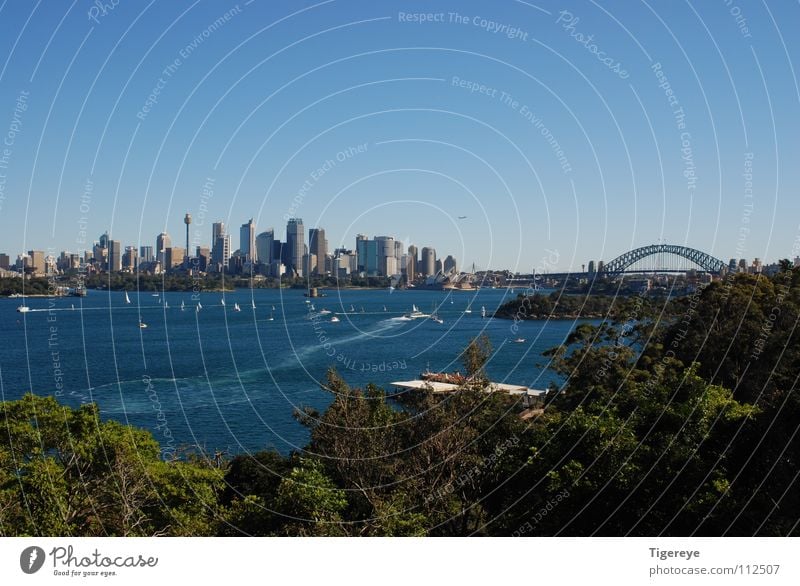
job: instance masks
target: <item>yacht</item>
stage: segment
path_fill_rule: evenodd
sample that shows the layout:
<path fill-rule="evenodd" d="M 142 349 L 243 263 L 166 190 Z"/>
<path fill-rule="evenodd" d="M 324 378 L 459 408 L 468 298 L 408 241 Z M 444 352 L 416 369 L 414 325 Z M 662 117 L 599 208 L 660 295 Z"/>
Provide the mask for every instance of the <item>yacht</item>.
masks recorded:
<path fill-rule="evenodd" d="M 438 315 L 434 314 L 432 314 L 430 319 L 435 322 L 439 324 L 443 324 L 444 323 L 443 319 L 439 318 Z"/>
<path fill-rule="evenodd" d="M 274 321 L 274 318 L 272 313 L 271 312 L 269 319 L 268 317 L 268 321 Z"/>
<path fill-rule="evenodd" d="M 512 341 L 515 343 L 525 343 L 526 340 L 523 338 L 516 338 L 516 339 Z"/>
<path fill-rule="evenodd" d="M 185 304 L 183 300 L 182 299 L 181 304 L 180 308 L 182 312 L 183 311 L 185 310 Z"/>
<path fill-rule="evenodd" d="M 349 311 L 354 313 L 355 311 L 355 309 L 353 305 L 351 303 L 350 309 Z"/>
<path fill-rule="evenodd" d="M 331 311 L 324 308 L 322 310 L 318 312 L 318 315 L 328 315 L 332 312 Z"/>
<path fill-rule="evenodd" d="M 130 299 L 127 291 L 125 291 L 125 303 L 127 304 L 131 304 L 131 300 Z"/>
<path fill-rule="evenodd" d="M 470 314 L 472 313 L 471 306 L 468 306 L 464 311 L 465 314 Z"/>
<path fill-rule="evenodd" d="M 168 302 L 165 298 L 164 304 L 164 308 L 167 309 L 169 308 Z"/>
<path fill-rule="evenodd" d="M 485 306 L 482 306 L 481 309 L 481 317 L 484 318 L 486 317 L 486 311 Z"/>
<path fill-rule="evenodd" d="M 240 312 L 241 310 L 240 305 L 239 307 L 238 303 L 235 303 L 234 305 L 234 309 L 232 309 L 236 312 Z"/>
<path fill-rule="evenodd" d="M 139 320 L 139 328 L 142 329 L 146 328 L 149 326 L 141 320 L 141 317 Z"/>
<path fill-rule="evenodd" d="M 221 304 L 224 308 L 226 306 L 225 301 L 223 297 L 221 300 Z"/>
<path fill-rule="evenodd" d="M 420 311 L 417 306 L 412 304 L 412 309 L 410 313 L 404 314 L 404 318 L 408 319 L 412 319 L 427 318 L 431 316 Z"/>
<path fill-rule="evenodd" d="M 383 311 L 386 312 L 387 312 L 387 309 L 385 305 L 383 307 Z"/>
<path fill-rule="evenodd" d="M 24 313 L 29 312 L 31 308 L 25 305 L 21 305 L 17 307 L 17 312 Z"/>
<path fill-rule="evenodd" d="M 334 315 L 331 319 L 330 322 L 332 323 L 336 323 L 340 322 L 340 319 L 338 317 Z"/>

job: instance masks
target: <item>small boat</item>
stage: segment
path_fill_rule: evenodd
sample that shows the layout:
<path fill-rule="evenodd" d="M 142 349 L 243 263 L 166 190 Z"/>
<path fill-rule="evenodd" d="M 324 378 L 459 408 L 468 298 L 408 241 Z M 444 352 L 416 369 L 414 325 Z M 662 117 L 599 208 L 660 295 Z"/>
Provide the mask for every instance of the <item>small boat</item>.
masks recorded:
<path fill-rule="evenodd" d="M 128 295 L 128 293 L 129 292 L 125 291 L 125 303 L 127 304 L 131 304 L 131 301 Z"/>
<path fill-rule="evenodd" d="M 256 306 L 254 300 L 251 301 L 251 306 L 254 311 L 256 308 Z"/>
<path fill-rule="evenodd" d="M 312 304 L 314 303 L 310 304 L 310 310 L 312 311 L 316 311 L 315 308 L 314 304 Z"/>
<path fill-rule="evenodd" d="M 234 309 L 232 309 L 236 312 L 240 312 L 241 310 L 240 305 L 239 307 L 238 303 L 235 303 L 234 305 Z"/>
<path fill-rule="evenodd" d="M 348 311 L 352 312 L 355 312 L 355 309 L 353 305 L 351 303 L 350 310 Z"/>
<path fill-rule="evenodd" d="M 141 320 L 141 317 L 139 320 L 139 328 L 142 329 L 146 328 L 149 326 Z"/>
<path fill-rule="evenodd" d="M 269 319 L 268 317 L 268 321 L 274 321 L 274 318 L 271 312 Z"/>
<path fill-rule="evenodd" d="M 74 310 L 75 309 L 74 304 L 71 304 L 71 310 Z"/>
<path fill-rule="evenodd" d="M 471 307 L 468 306 L 464 311 L 465 314 L 471 314 L 472 312 Z"/>
<path fill-rule="evenodd" d="M 517 338 L 512 341 L 515 343 L 525 343 L 526 340 L 523 338 Z"/>
<path fill-rule="evenodd" d="M 387 310 L 386 306 L 384 304 L 383 309 L 383 311 L 386 312 Z"/>
<path fill-rule="evenodd" d="M 21 305 L 17 307 L 17 312 L 24 313 L 28 312 L 30 311 L 30 307 L 23 305 Z"/>
<path fill-rule="evenodd" d="M 430 319 L 435 322 L 439 324 L 443 324 L 444 323 L 443 319 L 439 318 L 438 315 L 432 315 Z"/>
<path fill-rule="evenodd" d="M 391 285 L 388 288 L 389 291 L 391 292 L 395 290 L 395 287 Z"/>
<path fill-rule="evenodd" d="M 307 299 L 303 301 L 307 304 L 310 304 L 311 302 L 311 301 Z"/>
<path fill-rule="evenodd" d="M 484 318 L 486 317 L 486 311 L 485 306 L 482 306 L 481 309 L 481 317 Z"/>
<path fill-rule="evenodd" d="M 411 312 L 404 315 L 403 318 L 408 319 L 412 319 L 427 318 L 431 316 L 422 312 L 418 309 L 416 305 L 412 304 L 412 308 Z"/>
<path fill-rule="evenodd" d="M 153 297 L 159 297 L 159 294 L 158 293 L 154 293 L 150 295 Z"/>
<path fill-rule="evenodd" d="M 363 306 L 361 306 L 360 311 L 361 313 L 365 313 L 365 310 Z"/>
<path fill-rule="evenodd" d="M 221 300 L 221 304 L 224 308 L 226 306 L 225 301 L 223 297 Z"/>
<path fill-rule="evenodd" d="M 275 312 L 275 307 L 273 304 L 271 308 L 273 312 L 274 310 Z"/>
<path fill-rule="evenodd" d="M 328 315 L 332 312 L 331 311 L 323 308 L 319 313 L 318 311 L 318 315 Z"/>
<path fill-rule="evenodd" d="M 331 319 L 330 322 L 332 323 L 336 323 L 340 322 L 340 319 L 338 317 L 334 315 Z"/>
<path fill-rule="evenodd" d="M 180 308 L 182 312 L 183 311 L 185 310 L 185 304 L 183 300 L 182 299 L 181 304 Z"/>
<path fill-rule="evenodd" d="M 168 302 L 166 299 L 164 302 L 164 308 L 167 309 L 169 308 Z"/>

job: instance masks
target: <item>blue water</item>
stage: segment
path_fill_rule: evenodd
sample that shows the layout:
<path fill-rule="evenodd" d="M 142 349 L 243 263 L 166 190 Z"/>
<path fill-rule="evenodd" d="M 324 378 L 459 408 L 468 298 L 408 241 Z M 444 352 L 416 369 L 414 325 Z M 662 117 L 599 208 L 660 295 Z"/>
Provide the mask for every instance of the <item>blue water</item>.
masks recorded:
<path fill-rule="evenodd" d="M 303 447 L 309 432 L 293 419 L 294 409 L 309 406 L 324 411 L 331 397 L 319 388 L 329 365 L 335 365 L 353 387 L 372 382 L 387 387 L 389 382 L 416 378 L 424 368 L 451 370 L 462 368 L 457 356 L 473 336 L 486 332 L 495 350 L 486 370 L 494 380 L 543 388 L 557 376 L 547 370 L 541 351 L 561 343 L 575 324 L 572 320 L 520 322 L 515 333 L 509 320 L 481 319 L 481 305 L 490 313 L 512 296 L 505 289 L 447 293 L 430 291 L 347 290 L 312 300 L 317 312 L 325 308 L 333 313 L 315 320 L 308 319 L 309 306 L 301 290 L 260 290 L 225 293 L 226 307 L 221 306 L 222 293 L 200 292 L 201 311 L 196 313 L 190 293 L 167 293 L 155 298 L 151 293 L 130 294 L 132 304 L 126 305 L 123 292 L 90 291 L 86 298 L 27 298 L 31 313 L 16 313 L 20 299 L 0 299 L 0 393 L 5 401 L 18 398 L 24 393 L 55 394 L 64 403 L 75 406 L 91 400 L 99 404 L 102 416 L 150 429 L 165 449 L 190 445 L 231 454 L 273 447 L 283 452 Z M 400 317 L 414 305 L 427 314 L 436 306 L 444 325 L 425 319 L 405 321 Z M 138 328 L 139 316 L 149 327 Z M 329 322 L 335 313 L 341 323 Z M 243 311 L 232 311 L 237 301 Z M 520 336 L 526 343 L 512 342 Z M 473 313 L 463 313 L 469 304 Z M 187 310 L 179 310 L 183 299 Z"/>

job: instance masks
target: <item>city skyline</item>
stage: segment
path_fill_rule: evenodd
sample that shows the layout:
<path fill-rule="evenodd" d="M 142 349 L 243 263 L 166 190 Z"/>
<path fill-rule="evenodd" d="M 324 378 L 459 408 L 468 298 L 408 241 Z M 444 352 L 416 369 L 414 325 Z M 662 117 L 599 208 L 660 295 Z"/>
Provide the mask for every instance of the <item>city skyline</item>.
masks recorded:
<path fill-rule="evenodd" d="M 124 29 L 137 18 L 137 8 L 120 4 L 96 23 L 80 12 L 39 11 L 29 25 L 41 34 L 10 44 L 30 16 L 27 5 L 8 4 L 0 25 L 10 58 L 0 80 L 8 95 L 3 133 L 12 132 L 10 154 L 0 153 L 3 191 L 0 212 L 4 249 L 71 248 L 81 232 L 97 234 L 108 228 L 122 242 L 149 241 L 153 227 L 183 241 L 180 209 L 191 213 L 195 224 L 213 216 L 236 228 L 251 215 L 256 225 L 276 224 L 274 217 L 302 216 L 308 225 L 326 227 L 332 247 L 351 242 L 366 220 L 376 234 L 394 233 L 404 241 L 422 242 L 431 235 L 464 263 L 527 270 L 544 249 L 559 251 L 559 270 L 576 270 L 589 258 L 609 258 L 640 243 L 662 240 L 694 246 L 724 259 L 737 248 L 741 229 L 749 230 L 742 251 L 746 257 L 777 258 L 790 249 L 798 233 L 800 169 L 790 163 L 796 156 L 798 85 L 786 71 L 790 51 L 779 36 L 766 34 L 791 11 L 784 5 L 746 15 L 749 29 L 763 32 L 746 39 L 729 11 L 708 6 L 664 6 L 658 16 L 645 6 L 611 3 L 608 8 L 631 33 L 625 35 L 597 6 L 574 4 L 538 10 L 518 2 L 493 6 L 491 22 L 517 27 L 520 34 L 512 38 L 480 26 L 486 7 L 478 2 L 443 2 L 436 5 L 443 18 L 423 23 L 402 19 L 396 6 L 326 6 L 300 11 L 257 2 L 240 6 L 214 5 L 187 12 L 168 4 L 133 26 L 132 35 L 152 48 L 135 72 L 126 54 L 131 42 Z M 597 48 L 622 65 L 617 72 L 599 62 L 579 39 L 591 36 Z M 263 29 L 269 22 L 269 52 L 235 50 L 243 38 L 251 49 L 266 38 Z M 173 25 L 168 40 L 158 43 L 154 31 Z M 288 55 L 266 58 L 285 44 L 292 44 Z M 210 32 L 196 48 L 185 49 L 203 31 Z M 324 31 L 295 45 L 304 31 Z M 638 36 L 651 40 L 655 49 L 644 50 Z M 704 80 L 722 80 L 708 92 Z M 83 79 L 86 71 L 97 71 L 97 79 Z M 65 18 L 51 45 L 45 43 Z M 663 49 L 678 43 L 686 52 Z M 208 27 L 225 14 L 223 26 Z M 65 72 L 69 83 L 56 90 Z M 85 36 L 89 50 L 78 51 Z M 416 2 L 402 8 L 412 14 Z M 314 72 L 297 78 L 296 70 Z"/>

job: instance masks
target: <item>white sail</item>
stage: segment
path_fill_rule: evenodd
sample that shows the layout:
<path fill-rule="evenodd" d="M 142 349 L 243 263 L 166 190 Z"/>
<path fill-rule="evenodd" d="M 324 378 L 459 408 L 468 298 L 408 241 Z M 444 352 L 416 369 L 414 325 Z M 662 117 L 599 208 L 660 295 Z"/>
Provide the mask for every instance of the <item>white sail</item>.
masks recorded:
<path fill-rule="evenodd" d="M 125 303 L 130 305 L 131 301 L 128 295 L 127 290 L 125 293 Z"/>

